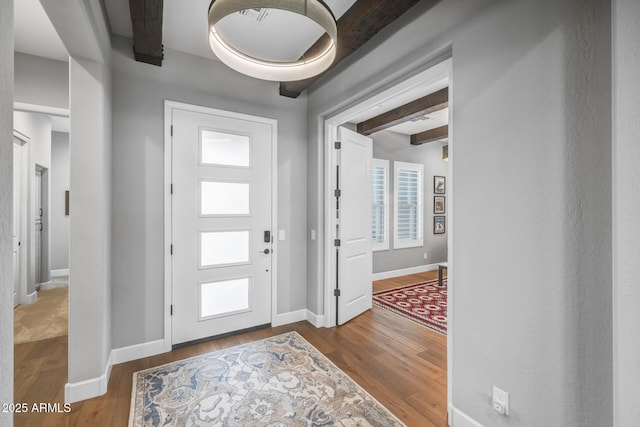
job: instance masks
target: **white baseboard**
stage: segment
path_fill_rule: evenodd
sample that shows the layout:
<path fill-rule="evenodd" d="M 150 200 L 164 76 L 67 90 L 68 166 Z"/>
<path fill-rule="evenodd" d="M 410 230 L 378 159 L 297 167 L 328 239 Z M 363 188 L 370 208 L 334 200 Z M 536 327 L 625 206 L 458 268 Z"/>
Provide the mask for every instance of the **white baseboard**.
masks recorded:
<path fill-rule="evenodd" d="M 61 269 L 57 270 L 51 270 L 50 274 L 52 278 L 54 277 L 58 277 L 69 276 L 69 269 Z"/>
<path fill-rule="evenodd" d="M 37 288 L 40 290 L 47 290 L 52 288 L 52 281 L 46 281 L 48 282 L 44 282 L 37 285 Z"/>
<path fill-rule="evenodd" d="M 390 271 L 384 272 L 375 273 L 371 276 L 373 280 L 381 280 L 400 276 L 419 273 L 436 270 L 438 269 L 438 263 L 434 263 L 436 264 L 431 264 Z"/>
<path fill-rule="evenodd" d="M 36 302 L 37 300 L 37 291 L 32 292 L 34 293 L 28 294 L 27 294 L 22 304 L 32 304 Z"/>
<path fill-rule="evenodd" d="M 300 321 L 306 320 L 306 309 L 302 309 L 300 310 L 294 311 L 286 313 L 278 314 L 275 315 L 271 322 L 273 327 L 284 325 Z"/>
<path fill-rule="evenodd" d="M 306 312 L 306 320 L 317 328 L 324 327 L 324 315 L 318 315 L 314 313 L 307 309 Z"/>
<path fill-rule="evenodd" d="M 113 365 L 122 363 L 147 357 L 159 354 L 166 352 L 164 339 L 157 340 L 130 346 L 119 348 L 112 350 L 111 357 Z"/>
<path fill-rule="evenodd" d="M 69 383 L 65 384 L 65 403 L 73 403 L 99 396 L 106 394 L 112 365 L 113 350 L 112 352 L 110 352 L 105 371 L 100 377 L 74 383 Z"/>
<path fill-rule="evenodd" d="M 455 408 L 450 402 L 448 406 L 449 412 L 449 427 L 484 427 L 484 425 L 478 422 L 462 411 L 456 408 Z"/>

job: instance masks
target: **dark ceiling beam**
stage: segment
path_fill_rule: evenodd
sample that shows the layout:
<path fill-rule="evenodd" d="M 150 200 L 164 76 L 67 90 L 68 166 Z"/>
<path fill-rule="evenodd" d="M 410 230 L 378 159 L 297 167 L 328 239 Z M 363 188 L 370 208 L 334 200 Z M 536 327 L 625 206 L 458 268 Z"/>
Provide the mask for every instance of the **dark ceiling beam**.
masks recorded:
<path fill-rule="evenodd" d="M 446 125 L 441 127 L 428 130 L 417 134 L 411 135 L 411 145 L 419 145 L 439 140 L 448 137 L 448 125 Z"/>
<path fill-rule="evenodd" d="M 416 119 L 448 107 L 448 87 L 438 91 L 379 115 L 356 125 L 359 134 L 367 135 Z"/>
<path fill-rule="evenodd" d="M 297 97 L 308 87 L 335 66 L 377 34 L 381 30 L 395 20 L 420 1 L 420 0 L 358 0 L 337 21 L 338 36 L 336 57 L 330 68 L 317 76 L 304 80 L 280 83 L 280 95 L 293 98 Z M 303 55 L 300 59 L 318 53 L 328 42 L 328 35 L 324 34 Z M 421 0 L 431 2 L 435 4 L 438 0 Z"/>
<path fill-rule="evenodd" d="M 136 61 L 142 62 L 154 65 L 161 66 L 163 58 L 162 32 L 163 18 L 163 0 L 129 0 L 130 11 L 132 22 L 134 44 L 133 48 Z"/>

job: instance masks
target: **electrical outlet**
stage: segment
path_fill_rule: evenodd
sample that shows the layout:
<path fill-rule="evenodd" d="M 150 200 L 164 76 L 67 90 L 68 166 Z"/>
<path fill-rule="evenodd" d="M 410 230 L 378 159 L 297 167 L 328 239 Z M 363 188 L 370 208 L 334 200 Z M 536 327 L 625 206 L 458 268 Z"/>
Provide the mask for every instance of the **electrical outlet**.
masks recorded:
<path fill-rule="evenodd" d="M 427 253 L 424 253 L 424 259 L 426 260 L 428 256 Z"/>
<path fill-rule="evenodd" d="M 496 411 L 502 415 L 507 416 L 509 415 L 509 394 L 505 391 L 495 386 L 493 386 L 492 402 L 492 406 Z"/>

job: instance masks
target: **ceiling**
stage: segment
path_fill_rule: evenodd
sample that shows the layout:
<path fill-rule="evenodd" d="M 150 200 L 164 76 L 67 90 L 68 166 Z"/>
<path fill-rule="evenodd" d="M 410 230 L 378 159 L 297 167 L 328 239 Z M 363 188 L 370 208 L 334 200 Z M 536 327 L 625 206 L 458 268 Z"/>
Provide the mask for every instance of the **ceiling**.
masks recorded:
<path fill-rule="evenodd" d="M 322 29 L 314 23 L 287 12 L 274 10 L 269 10 L 266 16 L 262 16 L 234 14 L 220 21 L 220 29 L 228 40 L 254 56 L 284 60 L 298 59 L 322 33 Z M 216 59 L 208 46 L 207 35 L 207 12 L 210 0 L 192 0 L 184 2 L 164 2 L 163 43 L 165 47 L 211 59 Z M 15 50 L 37 56 L 64 61 L 68 61 L 68 54 L 62 42 L 38 0 L 20 0 L 15 2 L 14 10 L 15 18 Z M 113 33 L 128 37 L 133 36 L 129 8 L 129 0 L 106 0 L 105 5 Z M 403 134 L 410 135 L 445 125 L 448 121 L 448 108 L 428 115 L 422 120 L 409 121 L 392 127 L 387 130 Z M 393 104 L 378 105 L 375 110 L 363 111 L 360 121 L 370 118 L 416 99 L 415 95 L 408 94 L 395 99 Z M 338 20 L 357 0 L 325 0 Z M 434 90 L 446 87 L 447 82 L 442 82 Z M 298 36 L 290 37 L 293 28 Z M 266 39 L 270 43 L 261 43 Z M 286 32 L 281 28 L 288 28 Z"/>
<path fill-rule="evenodd" d="M 448 78 L 444 78 L 411 91 L 407 91 L 396 95 L 392 98 L 369 109 L 362 111 L 351 120 L 352 123 L 360 123 L 384 113 L 409 103 L 427 94 L 431 94 L 449 86 Z M 385 129 L 385 131 L 390 131 L 406 135 L 411 135 L 440 127 L 448 124 L 449 114 L 449 107 L 445 109 L 426 115 L 426 119 L 406 122 Z"/>
<path fill-rule="evenodd" d="M 68 62 L 68 54 L 66 49 L 39 1 L 40 0 L 16 0 L 14 3 L 14 49 L 20 52 L 42 57 Z"/>
<path fill-rule="evenodd" d="M 290 13 L 271 9 L 261 23 L 254 18 L 237 13 L 220 20 L 220 29 L 228 40 L 254 56 L 265 58 L 275 58 L 284 60 L 297 59 L 309 48 L 322 33 L 320 27 L 304 18 L 300 18 Z M 211 59 L 216 59 L 208 44 L 208 24 L 207 19 L 210 0 L 190 0 L 188 1 L 165 1 L 163 8 L 163 43 L 164 47 Z M 133 36 L 129 7 L 129 0 L 110 0 L 105 2 L 108 16 L 113 33 L 128 37 Z M 357 0 L 325 0 L 338 20 Z M 292 32 L 297 37 L 291 37 Z M 287 27 L 287 31 L 281 30 Z"/>
<path fill-rule="evenodd" d="M 385 130 L 407 135 L 411 135 L 415 134 L 447 125 L 449 120 L 449 107 L 430 114 L 421 117 L 421 118 L 406 122 L 390 127 Z"/>

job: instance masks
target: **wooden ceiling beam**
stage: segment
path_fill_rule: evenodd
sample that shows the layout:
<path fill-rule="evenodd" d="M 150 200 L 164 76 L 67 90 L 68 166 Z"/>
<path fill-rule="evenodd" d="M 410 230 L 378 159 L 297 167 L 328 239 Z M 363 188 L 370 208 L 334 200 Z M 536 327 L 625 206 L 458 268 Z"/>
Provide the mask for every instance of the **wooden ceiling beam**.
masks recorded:
<path fill-rule="evenodd" d="M 372 38 L 381 30 L 394 21 L 421 0 L 358 0 L 353 4 L 349 10 L 337 20 L 338 37 L 336 58 L 330 68 L 321 74 L 304 80 L 280 83 L 280 95 L 293 98 L 297 97 L 313 83 Z M 325 46 L 328 41 L 328 35 L 324 34 L 303 55 L 300 59 L 315 54 Z M 435 4 L 440 0 L 423 0 Z"/>
<path fill-rule="evenodd" d="M 358 124 L 357 125 L 357 131 L 365 136 L 394 126 L 439 111 L 448 107 L 448 87 L 401 106 Z"/>
<path fill-rule="evenodd" d="M 411 135 L 411 145 L 419 145 L 443 139 L 443 138 L 448 137 L 448 125 L 446 125 L 441 127 L 428 130 L 417 134 Z"/>
<path fill-rule="evenodd" d="M 154 65 L 161 66 L 163 58 L 162 32 L 163 18 L 163 0 L 129 0 L 130 11 L 132 22 L 134 44 L 133 47 L 135 60 Z"/>

